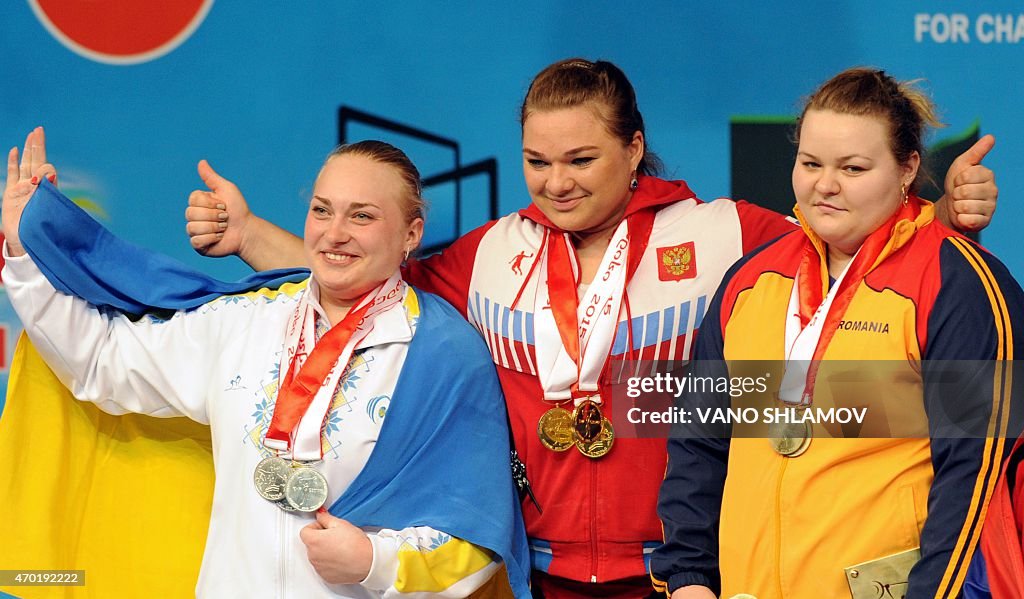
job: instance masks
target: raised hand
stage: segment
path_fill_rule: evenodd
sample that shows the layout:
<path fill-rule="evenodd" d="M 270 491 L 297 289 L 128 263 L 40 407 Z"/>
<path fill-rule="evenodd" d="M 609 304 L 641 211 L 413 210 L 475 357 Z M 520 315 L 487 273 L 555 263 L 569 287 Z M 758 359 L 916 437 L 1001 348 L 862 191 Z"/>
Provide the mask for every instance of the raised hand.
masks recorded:
<path fill-rule="evenodd" d="M 300 537 L 306 548 L 309 561 L 321 578 L 332 584 L 356 584 L 366 579 L 369 573 L 373 557 L 373 550 L 370 540 L 362 530 L 345 520 L 337 518 L 325 511 L 317 511 L 316 521 L 303 528 L 300 532 Z"/>
<path fill-rule="evenodd" d="M 980 163 L 996 143 L 993 135 L 985 135 L 970 148 L 954 160 L 946 174 L 944 182 L 944 189 L 950 224 L 962 231 L 980 230 L 989 225 L 996 207 L 998 192 L 993 171 Z"/>
<path fill-rule="evenodd" d="M 20 155 L 17 147 L 12 148 L 8 154 L 6 183 L 3 195 L 2 212 L 3 231 L 8 245 L 8 251 L 11 256 L 19 256 L 25 253 L 20 241 L 18 229 L 22 214 L 29 200 L 43 177 L 55 184 L 57 174 L 54 166 L 46 162 L 45 132 L 42 127 L 36 127 L 27 135 L 24 148 Z"/>
<path fill-rule="evenodd" d="M 242 248 L 246 228 L 252 216 L 245 198 L 232 182 L 220 176 L 209 164 L 206 160 L 200 160 L 197 170 L 208 190 L 194 190 L 189 197 L 189 205 L 185 212 L 187 222 L 186 227 L 192 247 L 199 253 L 207 256 L 218 257 L 239 254 Z"/>
<path fill-rule="evenodd" d="M 260 270 L 306 266 L 306 258 L 301 239 L 252 213 L 243 195 L 233 183 L 217 174 L 206 160 L 201 160 L 198 165 L 198 171 L 208 189 L 193 191 L 189 197 L 189 205 L 185 213 L 187 222 L 186 229 L 192 246 L 198 253 L 212 257 L 237 255 L 255 269 Z"/>

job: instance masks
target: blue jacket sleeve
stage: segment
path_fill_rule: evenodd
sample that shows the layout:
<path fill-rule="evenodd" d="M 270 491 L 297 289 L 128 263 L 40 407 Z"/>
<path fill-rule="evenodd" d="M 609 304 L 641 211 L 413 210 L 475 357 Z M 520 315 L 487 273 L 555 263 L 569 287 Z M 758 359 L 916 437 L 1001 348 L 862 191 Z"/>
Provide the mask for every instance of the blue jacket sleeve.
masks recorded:
<path fill-rule="evenodd" d="M 665 537 L 664 544 L 653 552 L 650 564 L 652 581 L 658 591 L 670 593 L 683 586 L 704 585 L 718 595 L 721 585 L 718 562 L 718 529 L 730 442 L 728 428 L 698 427 L 694 424 L 684 424 L 674 428 L 668 443 L 668 465 L 659 496 L 658 509 Z M 720 313 L 723 299 L 731 274 L 739 267 L 738 263 L 725 277 L 701 324 L 692 367 L 694 376 L 726 376 Z M 728 393 L 684 396 L 685 405 L 679 406 L 693 414 L 697 406 L 705 408 L 728 407 Z"/>
<path fill-rule="evenodd" d="M 907 598 L 959 597 L 979 538 L 984 515 L 1004 459 L 1021 431 L 1021 378 L 1012 372 L 1014 355 L 1021 351 L 1022 319 L 1024 315 L 1024 292 L 998 259 L 966 240 L 951 237 L 943 242 L 940 252 L 941 287 L 929 316 L 923 367 L 925 408 L 928 415 L 934 477 L 928 499 L 928 515 L 921 534 L 921 558 L 910 573 Z"/>

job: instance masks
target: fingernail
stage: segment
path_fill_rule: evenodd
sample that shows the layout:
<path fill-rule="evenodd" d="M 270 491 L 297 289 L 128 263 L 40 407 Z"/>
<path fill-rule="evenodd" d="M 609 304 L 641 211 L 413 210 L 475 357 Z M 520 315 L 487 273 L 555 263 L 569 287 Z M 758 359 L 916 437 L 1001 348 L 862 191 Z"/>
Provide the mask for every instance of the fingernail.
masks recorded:
<path fill-rule="evenodd" d="M 55 183 L 56 177 L 56 175 L 55 174 L 51 174 L 47 176 L 47 178 L 50 182 L 51 183 Z"/>
<path fill-rule="evenodd" d="M 39 181 L 38 176 L 33 176 L 31 180 L 31 184 L 35 185 L 39 183 Z"/>
<path fill-rule="evenodd" d="M 219 239 L 223 238 L 224 234 L 222 233 L 216 233 L 215 237 L 218 239 Z"/>
<path fill-rule="evenodd" d="M 215 207 L 219 210 L 226 210 L 226 206 L 223 204 L 218 203 Z"/>
<path fill-rule="evenodd" d="M 224 221 L 228 220 L 228 215 L 226 212 L 222 212 L 218 214 L 218 219 L 222 221 Z"/>
<path fill-rule="evenodd" d="M 222 231 L 226 229 L 229 225 L 225 222 L 219 222 L 217 225 L 218 229 Z"/>
<path fill-rule="evenodd" d="M 321 506 L 317 511 L 319 513 L 326 513 L 326 511 L 325 507 Z"/>

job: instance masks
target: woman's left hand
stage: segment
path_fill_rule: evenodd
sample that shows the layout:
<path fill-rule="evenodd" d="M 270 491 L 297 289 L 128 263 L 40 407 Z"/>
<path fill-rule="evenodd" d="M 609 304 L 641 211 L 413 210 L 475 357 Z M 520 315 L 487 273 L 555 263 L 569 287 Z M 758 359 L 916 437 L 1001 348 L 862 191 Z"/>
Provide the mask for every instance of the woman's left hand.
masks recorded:
<path fill-rule="evenodd" d="M 358 584 L 368 576 L 373 558 L 373 550 L 370 540 L 362 530 L 345 520 L 337 518 L 324 511 L 317 511 L 316 521 L 303 528 L 300 532 L 300 538 L 306 547 L 309 561 L 319 575 L 327 582 L 333 584 Z"/>
<path fill-rule="evenodd" d="M 983 229 L 989 225 L 996 207 L 998 192 L 993 171 L 981 165 L 981 161 L 994 146 L 995 138 L 991 135 L 986 135 L 981 138 L 969 149 L 954 160 L 946 174 L 944 182 L 944 190 L 950 225 L 961 231 L 975 231 Z"/>

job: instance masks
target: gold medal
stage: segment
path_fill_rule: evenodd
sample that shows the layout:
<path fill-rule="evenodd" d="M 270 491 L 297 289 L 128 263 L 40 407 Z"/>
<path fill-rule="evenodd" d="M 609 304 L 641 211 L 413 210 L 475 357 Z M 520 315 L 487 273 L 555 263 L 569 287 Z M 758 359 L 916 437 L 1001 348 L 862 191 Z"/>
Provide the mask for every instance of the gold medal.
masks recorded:
<path fill-rule="evenodd" d="M 598 458 L 607 454 L 610 450 L 614 442 L 614 430 L 610 421 L 606 418 L 601 417 L 601 427 L 598 435 L 592 440 L 588 442 L 577 440 L 575 444 L 578 450 L 584 455 L 590 458 Z"/>
<path fill-rule="evenodd" d="M 568 410 L 556 406 L 544 413 L 539 419 L 537 433 L 542 444 L 550 450 L 558 452 L 564 451 L 570 448 L 574 443 L 573 428 L 573 416 Z"/>
<path fill-rule="evenodd" d="M 582 443 L 590 443 L 597 439 L 602 433 L 603 423 L 604 420 L 599 404 L 589 399 L 588 398 L 575 407 L 572 416 L 572 427 L 574 439 L 577 444 Z"/>
<path fill-rule="evenodd" d="M 804 453 L 810 445 L 812 436 L 810 424 L 806 422 L 798 423 L 773 423 L 769 425 L 770 443 L 772 447 L 776 452 L 784 457 L 795 458 Z"/>

